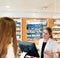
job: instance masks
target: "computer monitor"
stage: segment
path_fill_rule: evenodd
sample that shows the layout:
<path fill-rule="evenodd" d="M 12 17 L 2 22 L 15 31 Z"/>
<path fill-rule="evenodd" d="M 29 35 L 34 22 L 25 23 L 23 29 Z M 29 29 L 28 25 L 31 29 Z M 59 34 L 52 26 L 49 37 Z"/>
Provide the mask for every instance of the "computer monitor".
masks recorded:
<path fill-rule="evenodd" d="M 37 57 L 39 57 L 38 51 L 35 45 L 35 43 L 29 42 L 20 42 L 18 43 L 20 48 L 22 52 L 27 52 L 26 56 L 27 55 Z"/>

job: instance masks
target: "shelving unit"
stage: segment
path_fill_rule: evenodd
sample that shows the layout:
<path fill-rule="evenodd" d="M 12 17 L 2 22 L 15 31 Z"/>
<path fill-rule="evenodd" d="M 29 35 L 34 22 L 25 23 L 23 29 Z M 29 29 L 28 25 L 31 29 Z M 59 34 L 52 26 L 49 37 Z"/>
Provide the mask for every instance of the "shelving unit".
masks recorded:
<path fill-rule="evenodd" d="M 32 40 L 36 38 L 38 39 L 42 38 L 43 29 L 46 25 L 47 27 L 47 19 L 34 19 L 30 18 L 32 19 L 27 19 L 26 23 L 27 29 L 27 38 L 28 40 Z"/>
<path fill-rule="evenodd" d="M 25 42 L 26 41 L 30 41 L 30 40 L 34 41 L 35 39 L 35 42 L 38 38 L 38 41 L 41 37 L 42 39 L 42 33 L 43 29 L 45 26 L 52 27 L 52 18 L 23 18 L 13 17 L 14 20 L 16 24 L 16 30 L 17 40 L 24 41 Z M 30 27 L 33 29 L 31 30 L 29 30 L 30 26 L 28 29 L 29 24 L 31 26 L 31 25 L 35 27 Z M 31 31 L 33 30 L 33 32 Z M 30 36 L 29 34 L 30 32 Z M 32 36 L 31 37 L 31 35 L 32 35 Z"/>
<path fill-rule="evenodd" d="M 53 33 L 52 31 L 53 34 L 53 38 L 56 40 L 60 40 L 60 19 L 53 19 L 53 28 L 52 26 Z"/>
<path fill-rule="evenodd" d="M 16 24 L 16 34 L 17 40 L 20 40 L 21 42 L 22 38 L 21 39 L 22 36 L 22 27 L 21 23 L 22 25 L 22 20 L 19 18 L 13 18 Z"/>

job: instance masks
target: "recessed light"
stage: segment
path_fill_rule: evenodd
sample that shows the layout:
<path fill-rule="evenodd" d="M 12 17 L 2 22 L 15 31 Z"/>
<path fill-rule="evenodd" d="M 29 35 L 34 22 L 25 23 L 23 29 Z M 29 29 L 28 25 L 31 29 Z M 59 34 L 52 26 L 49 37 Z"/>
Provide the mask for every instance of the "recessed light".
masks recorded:
<path fill-rule="evenodd" d="M 9 9 L 11 7 L 7 5 L 8 6 L 4 6 Z"/>
<path fill-rule="evenodd" d="M 41 8 L 46 9 L 49 8 L 47 7 L 49 6 L 45 6 Z"/>

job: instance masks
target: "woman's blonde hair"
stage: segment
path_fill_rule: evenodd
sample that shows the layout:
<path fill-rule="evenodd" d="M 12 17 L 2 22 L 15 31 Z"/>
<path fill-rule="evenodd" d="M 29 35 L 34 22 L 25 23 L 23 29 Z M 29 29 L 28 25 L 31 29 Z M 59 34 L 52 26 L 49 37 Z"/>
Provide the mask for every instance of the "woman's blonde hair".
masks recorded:
<path fill-rule="evenodd" d="M 11 43 L 11 39 L 13 42 L 14 54 L 16 57 L 17 53 L 17 45 L 16 32 L 16 26 L 14 21 L 12 21 L 14 20 L 8 17 L 3 17 L 1 18 L 0 19 L 0 58 L 6 58 L 7 50 L 7 46 Z"/>

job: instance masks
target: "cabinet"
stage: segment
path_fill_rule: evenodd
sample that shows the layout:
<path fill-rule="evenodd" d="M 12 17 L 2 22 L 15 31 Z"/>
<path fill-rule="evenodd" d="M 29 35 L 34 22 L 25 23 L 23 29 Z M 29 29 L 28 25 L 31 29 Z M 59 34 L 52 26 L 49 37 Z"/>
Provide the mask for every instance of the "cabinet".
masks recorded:
<path fill-rule="evenodd" d="M 53 37 L 55 40 L 59 40 L 60 38 L 60 19 L 56 18 L 58 19 L 53 19 L 53 25 L 52 29 Z"/>
<path fill-rule="evenodd" d="M 22 38 L 22 19 L 18 18 L 13 18 L 16 24 L 16 34 L 17 40 L 21 40 L 20 41 L 22 40 L 21 36 Z"/>

